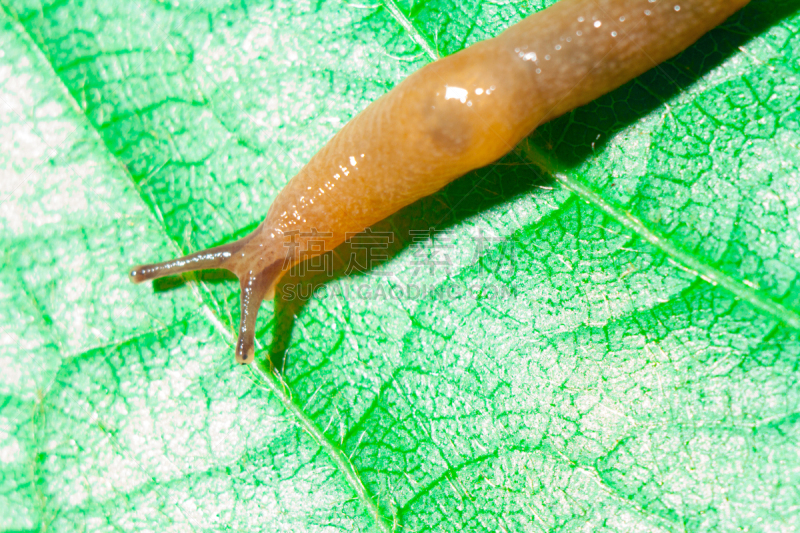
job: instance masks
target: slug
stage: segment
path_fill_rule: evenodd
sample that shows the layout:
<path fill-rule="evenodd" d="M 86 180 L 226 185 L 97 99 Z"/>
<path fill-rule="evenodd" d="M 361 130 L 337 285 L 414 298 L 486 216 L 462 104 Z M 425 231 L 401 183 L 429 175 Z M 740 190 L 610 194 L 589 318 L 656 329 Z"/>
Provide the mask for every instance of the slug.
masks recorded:
<path fill-rule="evenodd" d="M 235 357 L 242 364 L 254 361 L 254 330 L 261 300 L 273 298 L 277 282 L 292 265 L 342 244 L 347 233 L 357 233 L 472 170 L 487 165 L 504 155 L 539 125 L 607 93 L 680 52 L 746 4 L 750 0 L 563 0 L 514 24 L 498 36 L 424 66 L 366 108 L 339 131 L 278 194 L 262 223 L 250 234 L 240 240 L 161 263 L 136 266 L 129 273 L 134 283 L 189 271 L 214 268 L 227 269 L 239 278 L 241 289 L 241 315 Z"/>

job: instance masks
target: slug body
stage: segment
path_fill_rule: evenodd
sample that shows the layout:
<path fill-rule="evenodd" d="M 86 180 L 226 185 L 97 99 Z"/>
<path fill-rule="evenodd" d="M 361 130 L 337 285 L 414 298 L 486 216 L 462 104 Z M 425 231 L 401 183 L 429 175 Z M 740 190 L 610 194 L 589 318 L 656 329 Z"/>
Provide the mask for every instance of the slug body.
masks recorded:
<path fill-rule="evenodd" d="M 497 160 L 537 127 L 616 88 L 681 51 L 743 6 L 750 0 L 562 0 L 551 7 L 530 16 L 495 37 L 423 67 L 365 109 L 341 129 L 278 194 L 261 225 L 244 239 L 167 262 L 135 267 L 129 274 L 134 283 L 187 271 L 214 268 L 228 269 L 239 278 L 242 290 L 240 327 L 235 359 L 242 364 L 254 361 L 254 327 L 261 300 L 273 297 L 276 284 L 290 266 L 342 244 L 348 234 L 357 233 L 424 196 L 430 195 L 461 175 Z"/>

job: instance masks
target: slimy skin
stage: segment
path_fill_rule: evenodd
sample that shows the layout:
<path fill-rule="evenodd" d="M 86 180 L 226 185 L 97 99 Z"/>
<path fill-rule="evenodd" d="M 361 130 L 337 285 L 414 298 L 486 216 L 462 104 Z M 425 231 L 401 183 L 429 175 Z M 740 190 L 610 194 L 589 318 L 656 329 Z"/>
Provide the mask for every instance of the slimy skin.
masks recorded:
<path fill-rule="evenodd" d="M 487 165 L 504 155 L 539 125 L 603 95 L 682 51 L 750 1 L 746 0 L 562 0 L 551 7 L 528 17 L 497 36 L 423 67 L 365 109 L 341 129 L 278 194 L 264 220 L 247 238 L 167 262 L 133 267 L 129 277 L 136 283 L 172 274 L 211 268 L 229 269 L 241 283 L 241 317 L 235 360 L 244 364 L 254 361 L 254 329 L 261 300 L 273 297 L 276 284 L 291 265 L 339 246 L 349 233 L 357 233 L 472 170 Z"/>

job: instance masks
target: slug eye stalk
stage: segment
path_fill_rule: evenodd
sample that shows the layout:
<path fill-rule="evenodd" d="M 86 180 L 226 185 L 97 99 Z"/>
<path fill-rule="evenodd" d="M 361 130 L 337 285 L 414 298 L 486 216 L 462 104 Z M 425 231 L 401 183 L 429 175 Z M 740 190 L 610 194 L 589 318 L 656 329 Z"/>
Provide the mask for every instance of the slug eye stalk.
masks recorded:
<path fill-rule="evenodd" d="M 208 249 L 171 260 L 152 264 L 139 265 L 132 268 L 129 273 L 130 280 L 134 283 L 139 283 L 171 275 L 175 275 L 187 272 L 210 269 L 226 268 L 225 264 L 247 241 L 240 240 L 228 244 Z"/>

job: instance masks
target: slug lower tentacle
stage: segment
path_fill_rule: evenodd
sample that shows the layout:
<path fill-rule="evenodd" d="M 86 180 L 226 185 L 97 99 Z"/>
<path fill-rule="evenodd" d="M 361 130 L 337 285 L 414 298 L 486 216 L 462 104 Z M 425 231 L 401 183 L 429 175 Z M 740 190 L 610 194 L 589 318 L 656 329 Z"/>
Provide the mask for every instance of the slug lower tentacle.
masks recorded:
<path fill-rule="evenodd" d="M 332 249 L 344 242 L 348 234 L 356 234 L 409 204 L 436 191 L 463 174 L 497 160 L 541 124 L 605 94 L 685 49 L 744 5 L 750 0 L 562 0 L 514 25 L 501 34 L 423 67 L 376 101 L 345 125 L 278 194 L 262 224 L 244 239 L 168 262 L 133 268 L 130 278 L 136 282 L 198 269 L 225 268 L 238 276 L 242 290 L 242 313 L 235 359 L 246 364 L 254 360 L 254 329 L 260 301 L 273 296 L 276 284 L 289 266 Z"/>

